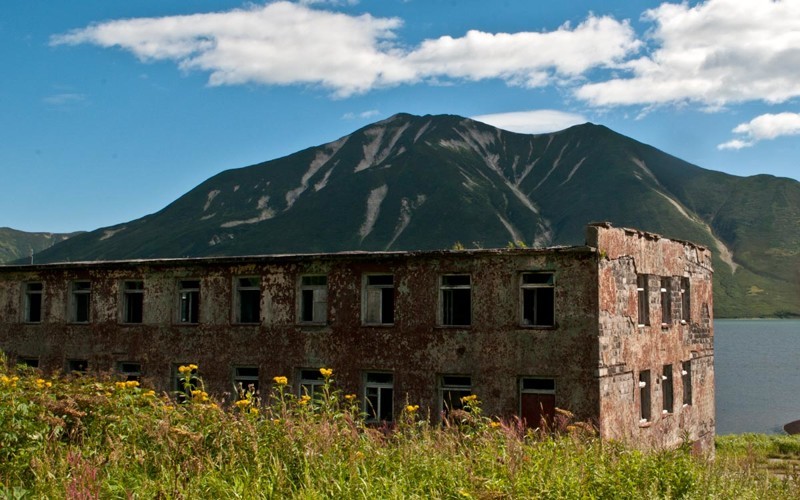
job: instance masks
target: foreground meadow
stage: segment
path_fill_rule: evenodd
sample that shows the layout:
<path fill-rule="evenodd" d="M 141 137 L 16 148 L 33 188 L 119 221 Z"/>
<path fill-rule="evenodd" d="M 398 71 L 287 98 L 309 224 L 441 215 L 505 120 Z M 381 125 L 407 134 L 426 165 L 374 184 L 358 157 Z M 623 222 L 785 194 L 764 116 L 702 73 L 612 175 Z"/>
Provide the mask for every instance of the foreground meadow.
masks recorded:
<path fill-rule="evenodd" d="M 513 421 L 499 421 L 482 416 L 479 400 L 466 397 L 467 412 L 458 412 L 444 425 L 432 425 L 413 403 L 407 404 L 393 429 L 366 426 L 357 397 L 336 390 L 333 371 L 322 369 L 326 385 L 314 398 L 290 395 L 285 377 L 276 377 L 271 392 L 261 398 L 244 390 L 229 401 L 216 401 L 203 391 L 202 381 L 192 376 L 193 367 L 182 367 L 188 392 L 179 404 L 174 395 L 160 395 L 135 383 L 87 376 L 46 379 L 34 370 L 10 366 L 0 357 L 0 498 L 489 498 L 800 498 L 800 482 L 791 460 L 800 456 L 800 440 L 786 436 L 735 436 L 718 438 L 715 461 L 692 456 L 688 447 L 644 453 L 619 443 L 599 440 L 589 426 L 572 422 L 566 412 L 560 415 L 556 433 L 528 432 Z"/>

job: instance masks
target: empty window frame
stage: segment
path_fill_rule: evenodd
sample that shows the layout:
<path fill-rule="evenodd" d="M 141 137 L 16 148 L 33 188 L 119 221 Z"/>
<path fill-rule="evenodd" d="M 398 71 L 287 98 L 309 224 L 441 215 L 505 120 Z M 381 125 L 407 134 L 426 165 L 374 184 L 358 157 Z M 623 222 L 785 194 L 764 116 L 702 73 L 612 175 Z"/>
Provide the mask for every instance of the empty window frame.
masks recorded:
<path fill-rule="evenodd" d="M 38 368 L 39 366 L 39 359 L 36 357 L 21 357 L 19 358 L 18 359 L 18 364 L 26 366 L 32 368 Z"/>
<path fill-rule="evenodd" d="M 681 319 L 683 323 L 689 323 L 691 320 L 691 304 L 690 281 L 689 277 L 681 277 Z"/>
<path fill-rule="evenodd" d="M 521 324 L 525 326 L 554 326 L 555 303 L 554 298 L 554 273 L 524 272 L 520 278 Z"/>
<path fill-rule="evenodd" d="M 663 366 L 662 377 L 662 391 L 663 413 L 673 413 L 674 409 L 674 399 L 673 368 L 671 364 Z"/>
<path fill-rule="evenodd" d="M 370 325 L 390 325 L 394 323 L 394 275 L 367 275 L 365 280 L 364 301 L 364 323 Z"/>
<path fill-rule="evenodd" d="M 199 323 L 200 291 L 200 280 L 180 280 L 178 284 L 178 322 L 182 324 L 195 324 Z"/>
<path fill-rule="evenodd" d="M 373 423 L 382 422 L 393 422 L 393 400 L 394 384 L 393 373 L 387 373 L 369 372 L 365 374 L 365 384 L 364 411 L 367 416 L 367 422 Z"/>
<path fill-rule="evenodd" d="M 89 365 L 87 360 L 81 359 L 68 359 L 67 362 L 66 372 L 69 373 L 81 374 L 85 373 L 88 369 Z"/>
<path fill-rule="evenodd" d="M 144 282 L 139 279 L 134 281 L 123 281 L 123 302 L 122 323 L 137 324 L 143 322 L 144 294 Z"/>
<path fill-rule="evenodd" d="M 681 376 L 682 374 L 683 397 L 683 405 L 692 405 L 692 369 L 691 360 L 682 362 L 682 369 Z"/>
<path fill-rule="evenodd" d="M 472 381 L 470 376 L 456 375 L 441 375 L 439 379 L 439 406 L 443 415 L 455 410 L 461 409 L 465 406 L 461 399 L 472 394 Z"/>
<path fill-rule="evenodd" d="M 236 281 L 235 308 L 235 322 L 242 324 L 253 324 L 260 323 L 261 283 L 259 277 L 238 277 Z"/>
<path fill-rule="evenodd" d="M 519 380 L 520 402 L 520 417 L 527 427 L 535 428 L 552 426 L 555 414 L 555 380 L 551 378 L 540 378 L 526 377 Z"/>
<path fill-rule="evenodd" d="M 640 371 L 638 386 L 639 386 L 640 400 L 640 423 L 645 423 L 651 421 L 651 379 L 649 370 Z"/>
<path fill-rule="evenodd" d="M 119 372 L 124 378 L 127 381 L 139 381 L 141 378 L 141 364 L 137 362 L 120 362 L 117 367 Z"/>
<path fill-rule="evenodd" d="M 313 398 L 315 395 L 320 393 L 324 384 L 324 378 L 318 369 L 304 369 L 300 371 L 299 396 L 307 395 Z"/>
<path fill-rule="evenodd" d="M 233 381 L 234 389 L 239 396 L 240 397 L 244 397 L 246 393 L 257 394 L 259 390 L 259 371 L 258 367 L 252 366 L 235 366 L 233 369 Z"/>
<path fill-rule="evenodd" d="M 24 307 L 24 321 L 28 323 L 38 323 L 42 321 L 43 297 L 43 283 L 39 282 L 31 282 L 25 284 Z"/>
<path fill-rule="evenodd" d="M 301 277 L 300 288 L 300 297 L 299 310 L 300 322 L 314 324 L 325 324 L 327 320 L 327 275 L 307 275 Z"/>
<path fill-rule="evenodd" d="M 661 321 L 662 325 L 669 325 L 672 320 L 672 315 L 671 311 L 672 307 L 671 288 L 671 278 L 661 278 L 660 283 L 661 314 Z"/>
<path fill-rule="evenodd" d="M 464 274 L 459 275 L 441 275 L 440 293 L 441 315 L 440 324 L 447 326 L 467 326 L 471 324 L 471 279 L 470 275 Z"/>
<path fill-rule="evenodd" d="M 71 283 L 70 306 L 70 321 L 76 323 L 87 323 L 90 321 L 91 297 L 91 282 L 87 281 L 74 281 Z"/>
<path fill-rule="evenodd" d="M 645 326 L 650 324 L 649 311 L 649 302 L 648 275 L 641 274 L 637 276 L 637 293 L 638 315 L 638 326 Z"/>

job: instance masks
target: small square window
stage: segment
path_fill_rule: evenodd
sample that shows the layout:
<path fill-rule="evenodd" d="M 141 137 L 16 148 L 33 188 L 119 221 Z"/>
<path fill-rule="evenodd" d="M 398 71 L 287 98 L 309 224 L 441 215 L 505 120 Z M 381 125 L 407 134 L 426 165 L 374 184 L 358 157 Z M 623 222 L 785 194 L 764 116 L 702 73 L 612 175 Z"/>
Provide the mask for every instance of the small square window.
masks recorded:
<path fill-rule="evenodd" d="M 200 291 L 200 280 L 180 280 L 178 284 L 178 322 L 182 324 L 195 324 L 199 323 Z"/>
<path fill-rule="evenodd" d="M 236 279 L 236 315 L 235 319 L 237 323 L 248 324 L 256 324 L 261 322 L 260 313 L 261 293 L 260 284 L 260 278 L 256 277 L 244 277 Z"/>
<path fill-rule="evenodd" d="M 88 323 L 90 320 L 91 298 L 91 283 L 88 281 L 75 281 L 71 283 L 70 312 L 70 321 L 76 323 Z"/>
<path fill-rule="evenodd" d="M 370 325 L 389 325 L 394 323 L 394 279 L 393 275 L 367 275 L 364 293 L 364 323 Z"/>
<path fill-rule="evenodd" d="M 472 394 L 472 381 L 470 376 L 456 375 L 441 375 L 439 381 L 439 406 L 444 415 L 454 410 L 458 410 L 464 408 L 463 398 Z"/>
<path fill-rule="evenodd" d="M 144 292 L 144 282 L 140 280 L 135 281 L 127 281 L 123 282 L 123 315 L 122 319 L 123 323 L 134 324 L 138 324 L 143 322 Z"/>
<path fill-rule="evenodd" d="M 520 293 L 521 297 L 521 324 L 525 326 L 554 326 L 555 304 L 554 273 L 542 273 L 526 272 L 521 275 Z"/>
<path fill-rule="evenodd" d="M 300 294 L 300 322 L 314 324 L 325 324 L 327 320 L 327 276 L 323 275 L 309 275 L 301 277 Z"/>
<path fill-rule="evenodd" d="M 445 275 L 441 276 L 440 289 L 440 305 L 441 309 L 440 324 L 446 326 L 469 326 L 471 323 L 471 275 Z"/>
<path fill-rule="evenodd" d="M 126 381 L 139 381 L 141 377 L 141 364 L 136 362 L 119 362 L 118 365 L 118 370 L 120 374 L 124 377 Z"/>
<path fill-rule="evenodd" d="M 31 283 L 26 283 L 25 286 L 24 321 L 28 323 L 38 323 L 42 321 L 43 299 L 43 283 L 39 282 L 35 282 Z"/>

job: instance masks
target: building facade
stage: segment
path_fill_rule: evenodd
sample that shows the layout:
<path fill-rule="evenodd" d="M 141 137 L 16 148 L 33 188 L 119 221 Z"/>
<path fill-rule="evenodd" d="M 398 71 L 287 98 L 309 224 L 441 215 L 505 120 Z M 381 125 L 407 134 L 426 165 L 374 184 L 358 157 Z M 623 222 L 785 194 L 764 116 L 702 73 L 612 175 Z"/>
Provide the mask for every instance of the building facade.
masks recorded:
<path fill-rule="evenodd" d="M 700 450 L 712 445 L 714 432 L 714 392 L 711 254 L 701 246 L 603 223 L 588 226 L 585 246 L 552 248 L 317 254 L 95 262 L 0 267 L 0 348 L 12 359 L 47 371 L 114 371 L 164 391 L 176 391 L 179 365 L 196 364 L 209 392 L 231 393 L 237 384 L 267 389 L 275 376 L 287 376 L 297 393 L 321 384 L 319 367 L 333 367 L 338 386 L 361 395 L 366 413 L 373 419 L 391 421 L 406 403 L 417 404 L 433 416 L 459 407 L 462 395 L 477 394 L 487 414 L 522 417 L 530 426 L 552 417 L 555 407 L 571 411 L 577 419 L 594 423 L 603 437 L 626 440 L 644 447 L 675 446 L 688 436 Z"/>

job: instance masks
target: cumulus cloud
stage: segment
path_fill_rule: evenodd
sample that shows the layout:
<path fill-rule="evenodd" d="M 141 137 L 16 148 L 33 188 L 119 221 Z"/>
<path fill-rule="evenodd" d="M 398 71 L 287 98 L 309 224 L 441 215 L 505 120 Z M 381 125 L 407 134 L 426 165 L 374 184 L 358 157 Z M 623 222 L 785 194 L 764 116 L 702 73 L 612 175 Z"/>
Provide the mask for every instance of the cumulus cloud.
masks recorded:
<path fill-rule="evenodd" d="M 76 93 L 60 93 L 47 96 L 42 99 L 43 103 L 53 106 L 63 106 L 82 102 L 86 100 L 86 96 L 84 94 Z"/>
<path fill-rule="evenodd" d="M 525 111 L 480 115 L 471 117 L 475 120 L 506 130 L 527 134 L 546 133 L 565 129 L 571 126 L 588 122 L 586 118 L 581 115 L 554 110 L 531 110 Z"/>
<path fill-rule="evenodd" d="M 259 84 L 272 85 L 310 84 L 323 86 L 342 96 L 365 92 L 375 88 L 426 81 L 439 84 L 452 79 L 479 80 L 489 78 L 503 79 L 510 84 L 535 87 L 555 82 L 569 81 L 594 68 L 616 66 L 641 46 L 629 24 L 609 17 L 590 16 L 575 27 L 566 24 L 551 32 L 488 33 L 470 30 L 464 37 L 444 36 L 424 41 L 418 47 L 405 47 L 397 41 L 396 30 L 402 26 L 401 19 L 374 17 L 368 14 L 356 16 L 313 8 L 307 5 L 282 1 L 216 13 L 118 20 L 100 23 L 52 37 L 52 45 L 94 44 L 104 47 L 118 47 L 132 53 L 143 61 L 174 60 L 181 69 L 210 72 L 209 85 Z"/>
<path fill-rule="evenodd" d="M 800 114 L 787 112 L 775 114 L 764 114 L 757 117 L 748 122 L 740 124 L 733 129 L 733 133 L 742 135 L 742 138 L 732 140 L 717 146 L 719 150 L 732 149 L 736 150 L 752 146 L 757 142 L 764 140 L 771 140 L 781 136 L 800 135 Z"/>
<path fill-rule="evenodd" d="M 358 118 L 360 119 L 364 119 L 373 118 L 381 113 L 377 110 L 368 110 L 363 112 L 359 113 L 350 112 L 346 113 L 342 116 L 343 119 L 350 120 Z"/>
<path fill-rule="evenodd" d="M 602 106 L 625 105 L 653 105 L 695 102 L 714 108 L 731 103 L 758 100 L 774 103 L 783 102 L 800 94 L 800 2 L 792 0 L 709 0 L 692 6 L 689 2 L 665 3 L 644 13 L 643 19 L 655 23 L 649 41 L 654 48 L 648 55 L 630 60 L 621 66 L 622 75 L 605 81 L 585 84 L 575 92 L 578 97 L 594 105 Z"/>

